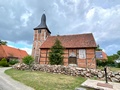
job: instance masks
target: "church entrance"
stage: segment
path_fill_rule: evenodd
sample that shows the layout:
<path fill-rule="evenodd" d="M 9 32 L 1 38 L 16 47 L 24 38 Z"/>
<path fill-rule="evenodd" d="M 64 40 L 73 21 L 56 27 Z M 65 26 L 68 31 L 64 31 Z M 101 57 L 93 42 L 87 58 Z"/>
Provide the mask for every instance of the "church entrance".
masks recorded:
<path fill-rule="evenodd" d="M 69 66 L 70 64 L 74 64 L 77 65 L 77 58 L 74 52 L 71 52 L 69 58 L 68 57 L 68 62 Z"/>

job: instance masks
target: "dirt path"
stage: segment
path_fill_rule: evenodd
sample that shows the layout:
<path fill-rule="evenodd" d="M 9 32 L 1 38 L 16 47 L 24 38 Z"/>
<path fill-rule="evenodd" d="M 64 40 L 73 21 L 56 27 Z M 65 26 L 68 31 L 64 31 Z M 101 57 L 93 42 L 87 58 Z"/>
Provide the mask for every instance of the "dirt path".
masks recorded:
<path fill-rule="evenodd" d="M 4 73 L 4 71 L 10 68 L 10 67 L 6 68 L 0 68 L 0 90 L 34 90 L 34 89 L 23 84 L 19 82 L 14 80 L 9 76 Z"/>

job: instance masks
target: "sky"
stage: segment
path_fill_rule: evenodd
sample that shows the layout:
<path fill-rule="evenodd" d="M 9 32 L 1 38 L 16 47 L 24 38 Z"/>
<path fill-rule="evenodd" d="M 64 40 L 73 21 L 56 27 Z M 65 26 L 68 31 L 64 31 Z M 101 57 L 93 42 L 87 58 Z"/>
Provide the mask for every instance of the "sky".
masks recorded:
<path fill-rule="evenodd" d="M 5 40 L 7 41 L 9 46 L 11 46 L 25 50 L 30 54 L 31 54 L 32 49 L 34 28 L 40 24 L 42 14 L 45 13 L 46 17 L 47 26 L 51 32 L 51 35 L 61 35 L 78 34 L 89 33 L 93 33 L 95 39 L 97 44 L 109 55 L 115 54 L 119 49 L 120 51 L 120 0 L 0 0 L 0 38 L 1 40 Z"/>

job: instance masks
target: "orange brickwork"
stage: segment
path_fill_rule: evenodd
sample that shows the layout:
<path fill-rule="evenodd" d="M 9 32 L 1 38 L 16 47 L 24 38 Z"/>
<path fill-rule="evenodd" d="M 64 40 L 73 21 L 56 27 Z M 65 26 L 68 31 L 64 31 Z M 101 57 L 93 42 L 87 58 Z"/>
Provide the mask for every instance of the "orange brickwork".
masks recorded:
<path fill-rule="evenodd" d="M 79 56 L 79 49 L 65 49 L 64 51 L 64 55 L 63 55 L 64 57 L 63 61 L 65 66 L 69 65 L 68 64 L 68 60 L 70 55 L 70 53 L 75 53 L 75 54 L 77 58 L 77 66 L 83 68 L 96 68 L 96 64 L 95 53 L 95 49 L 86 49 L 86 59 L 80 59 Z M 49 49 L 41 49 L 40 54 L 41 55 L 40 58 L 40 64 L 49 64 L 49 58 L 48 60 L 49 54 Z"/>

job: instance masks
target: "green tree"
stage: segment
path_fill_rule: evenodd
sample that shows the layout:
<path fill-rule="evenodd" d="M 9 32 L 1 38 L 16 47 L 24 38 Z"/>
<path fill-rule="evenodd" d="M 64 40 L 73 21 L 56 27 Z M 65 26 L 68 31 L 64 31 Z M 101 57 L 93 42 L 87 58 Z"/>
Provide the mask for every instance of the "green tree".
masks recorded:
<path fill-rule="evenodd" d="M 115 60 L 119 58 L 119 55 L 118 54 L 114 54 L 112 55 L 113 59 L 114 60 Z"/>
<path fill-rule="evenodd" d="M 59 65 L 63 64 L 63 57 L 64 59 L 63 54 L 64 54 L 63 51 L 64 50 L 63 46 L 62 46 L 60 41 L 57 39 L 56 40 L 54 44 L 51 48 L 50 50 L 51 50 L 49 53 L 49 61 L 51 65 Z"/>
<path fill-rule="evenodd" d="M 7 42 L 5 41 L 0 40 L 0 45 L 7 45 Z"/>
<path fill-rule="evenodd" d="M 116 52 L 118 53 L 117 54 L 120 56 L 120 50 Z"/>
<path fill-rule="evenodd" d="M 97 51 L 102 51 L 102 50 L 98 44 L 96 50 Z"/>
<path fill-rule="evenodd" d="M 31 56 L 29 55 L 23 58 L 23 63 L 24 63 L 30 66 L 33 62 L 34 60 L 35 59 Z"/>

